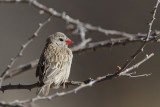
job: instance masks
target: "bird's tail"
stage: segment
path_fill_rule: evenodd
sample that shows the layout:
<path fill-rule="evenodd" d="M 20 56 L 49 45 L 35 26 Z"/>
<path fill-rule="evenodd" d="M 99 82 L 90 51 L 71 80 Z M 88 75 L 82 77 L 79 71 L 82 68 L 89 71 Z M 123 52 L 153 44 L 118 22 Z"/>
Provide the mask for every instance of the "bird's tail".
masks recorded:
<path fill-rule="evenodd" d="M 37 90 L 37 95 L 41 95 L 42 93 L 43 96 L 47 96 L 49 94 L 50 86 L 52 84 L 47 84 L 43 85 L 40 89 Z"/>

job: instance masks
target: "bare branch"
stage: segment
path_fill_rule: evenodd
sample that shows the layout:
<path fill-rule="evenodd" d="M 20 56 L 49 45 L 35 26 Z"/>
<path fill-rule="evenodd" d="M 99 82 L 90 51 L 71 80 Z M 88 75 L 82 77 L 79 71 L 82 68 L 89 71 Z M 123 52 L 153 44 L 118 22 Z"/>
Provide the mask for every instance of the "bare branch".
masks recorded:
<path fill-rule="evenodd" d="M 0 91 L 5 92 L 3 91 L 10 90 L 21 89 L 25 89 L 31 91 L 31 89 L 36 88 L 38 88 L 42 86 L 44 84 L 40 84 L 39 82 L 37 82 L 32 84 L 26 85 L 19 84 L 15 85 L 9 84 L 1 87 L 0 90 Z M 65 83 L 67 86 L 71 85 L 76 86 L 80 86 L 78 85 L 84 84 L 84 82 L 76 81 L 69 81 Z M 87 81 L 87 80 L 86 79 L 86 81 Z"/>
<path fill-rule="evenodd" d="M 143 63 L 149 59 L 153 56 L 154 56 L 154 53 L 152 53 L 148 56 L 147 54 L 146 57 L 146 58 L 141 61 L 137 63 L 131 67 L 120 73 L 119 75 L 125 75 L 129 74 L 130 77 L 132 77 L 130 73 L 128 72 L 131 71 L 136 68 L 137 68 Z M 146 75 L 143 76 L 150 76 L 148 75 L 144 74 Z M 142 75 L 141 74 L 141 76 L 142 76 Z"/>
<path fill-rule="evenodd" d="M 108 40 L 100 41 L 91 43 L 87 43 L 89 44 L 83 47 L 77 46 L 71 48 L 74 54 L 87 52 L 94 51 L 100 48 L 109 47 L 111 47 L 119 45 L 126 45 L 128 43 L 142 42 L 143 44 L 144 40 L 145 42 L 146 36 L 145 37 L 143 36 L 138 36 L 132 39 L 129 39 L 124 37 L 122 38 L 117 38 Z M 157 37 L 158 38 L 160 37 L 159 33 L 158 35 L 154 33 L 154 37 L 150 37 L 148 41 L 147 42 L 153 41 L 157 41 Z"/>
<path fill-rule="evenodd" d="M 71 29 L 75 29 L 77 28 L 80 32 L 82 27 L 84 29 L 87 31 L 93 31 L 101 33 L 107 35 L 105 36 L 112 35 L 116 35 L 126 37 L 131 39 L 133 38 L 133 34 L 131 34 L 127 33 L 114 30 L 107 30 L 100 27 L 94 26 L 90 24 L 86 23 L 84 23 L 78 20 L 79 19 L 74 19 L 72 18 L 64 12 L 62 13 L 59 12 L 54 9 L 50 8 L 49 8 L 46 6 L 40 3 L 36 0 L 0 0 L 0 3 L 27 3 L 32 5 L 40 10 L 42 10 L 46 13 L 54 16 L 61 19 L 66 22 L 66 23 L 76 25 L 71 27 L 72 28 L 68 27 Z"/>
<path fill-rule="evenodd" d="M 14 69 L 9 71 L 9 73 L 3 78 L 5 79 L 9 78 L 24 72 L 28 70 L 36 68 L 38 63 L 39 59 L 37 59 L 35 60 L 23 65 L 21 65 Z"/>
<path fill-rule="evenodd" d="M 156 13 L 157 11 L 158 6 L 160 2 L 160 0 L 157 0 L 157 2 L 155 6 L 154 6 L 152 18 L 151 22 L 149 24 L 148 32 L 146 40 L 147 42 L 149 39 L 151 34 L 153 22 L 154 22 Z"/>
<path fill-rule="evenodd" d="M 39 84 L 39 82 L 36 83 L 28 85 L 24 85 L 18 84 L 19 85 L 14 85 L 8 84 L 10 85 L 1 86 L 0 90 L 3 92 L 6 90 L 20 89 L 25 89 L 30 90 L 34 88 L 41 87 L 43 85 Z"/>
<path fill-rule="evenodd" d="M 68 85 L 72 85 L 72 83 L 74 83 L 73 85 L 79 85 L 79 86 L 71 90 L 63 92 L 57 93 L 46 97 L 36 96 L 35 98 L 19 101 L 20 100 L 16 100 L 12 102 L 7 103 L 5 102 L 0 102 L 0 104 L 8 105 L 17 106 L 23 106 L 28 103 L 33 103 L 39 100 L 50 100 L 56 97 L 58 97 L 66 95 L 73 93 L 75 93 L 80 90 L 84 88 L 92 86 L 93 84 L 101 82 L 106 80 L 110 80 L 116 77 L 123 76 L 129 76 L 128 72 L 129 72 L 134 69 L 138 67 L 149 59 L 153 56 L 154 56 L 154 53 L 151 53 L 151 54 L 147 56 L 142 60 L 136 64 L 132 66 L 124 71 L 120 72 L 119 71 L 117 75 L 117 72 L 113 74 L 109 74 L 104 76 L 98 77 L 95 79 L 91 79 L 91 78 L 84 81 L 83 82 L 68 82 Z M 31 90 L 33 88 L 40 87 L 39 83 L 34 83 L 36 84 L 26 85 L 8 85 L 3 87 L 5 88 L 3 89 L 2 90 L 3 86 L 1 89 L 1 91 L 3 90 L 3 91 L 9 89 L 27 89 Z M 142 74 L 144 75 L 140 75 L 134 76 L 130 75 L 130 77 L 135 77 L 148 76 L 150 75 Z M 23 86 L 25 87 L 22 87 Z"/>
<path fill-rule="evenodd" d="M 133 70 L 134 69 L 138 68 L 138 67 L 149 59 L 153 56 L 154 56 L 154 53 L 150 53 L 152 54 L 148 55 L 141 61 L 131 67 L 127 69 L 122 72 L 118 72 L 118 75 L 116 71 L 114 74 L 104 75 L 106 76 L 97 77 L 96 79 L 92 79 L 90 78 L 84 81 L 78 82 L 80 81 L 71 81 L 64 83 L 67 85 L 71 85 L 78 86 L 83 84 L 87 84 L 91 82 L 92 81 L 101 82 L 105 80 L 109 80 L 115 78 L 115 77 L 124 76 L 128 76 L 130 75 L 130 77 L 134 77 L 136 76 L 131 76 L 132 73 L 129 74 L 129 72 Z M 23 89 L 32 90 L 30 89 L 40 87 L 44 84 L 41 84 L 38 82 L 33 84 L 27 85 L 20 85 L 22 84 L 15 85 L 11 85 L 11 84 L 4 86 L 1 87 L 0 90 L 4 92 L 6 90 L 19 89 Z M 148 76 L 150 75 L 143 74 L 143 76 Z"/>
<path fill-rule="evenodd" d="M 23 106 L 9 104 L 3 101 L 1 101 L 0 104 L 1 107 L 21 107 Z"/>

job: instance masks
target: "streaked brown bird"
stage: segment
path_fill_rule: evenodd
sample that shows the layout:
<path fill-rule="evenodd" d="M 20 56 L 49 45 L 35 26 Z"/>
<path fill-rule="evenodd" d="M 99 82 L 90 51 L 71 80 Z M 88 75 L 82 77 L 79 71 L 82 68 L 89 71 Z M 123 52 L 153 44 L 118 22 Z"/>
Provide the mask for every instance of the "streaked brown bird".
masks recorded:
<path fill-rule="evenodd" d="M 62 83 L 64 87 L 65 86 L 65 82 L 67 81 L 69 77 L 72 60 L 73 56 L 72 51 L 67 46 L 73 42 L 64 34 L 60 32 L 58 32 L 48 37 L 47 41 L 46 39 L 46 44 L 44 49 L 41 55 L 37 68 L 36 73 L 36 77 L 39 76 L 39 80 L 42 85 L 43 83 L 43 85 L 38 91 L 38 95 L 43 94 L 41 95 L 47 96 L 49 92 L 51 86 L 53 86 L 55 88 L 59 88 L 59 87 Z"/>

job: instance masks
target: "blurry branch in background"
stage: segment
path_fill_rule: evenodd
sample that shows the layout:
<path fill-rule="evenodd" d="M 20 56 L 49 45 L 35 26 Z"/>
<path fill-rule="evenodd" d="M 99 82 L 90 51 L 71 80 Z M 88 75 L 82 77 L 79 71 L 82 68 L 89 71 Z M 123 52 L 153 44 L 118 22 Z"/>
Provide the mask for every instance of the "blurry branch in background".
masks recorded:
<path fill-rule="evenodd" d="M 58 92 L 52 95 L 47 96 L 45 97 L 37 96 L 33 98 L 25 100 L 16 100 L 12 102 L 7 103 L 5 102 L 0 102 L 0 105 L 4 106 L 17 107 L 22 107 L 29 103 L 33 103 L 39 100 L 52 100 L 53 98 L 62 96 L 67 95 L 73 93 L 75 93 L 80 90 L 84 88 L 89 87 L 95 84 L 96 83 L 98 83 L 106 80 L 110 80 L 116 77 L 124 76 L 135 77 L 149 76 L 150 74 L 135 75 L 135 76 L 133 75 L 137 72 L 129 72 L 137 68 L 142 64 L 152 57 L 153 55 L 154 57 L 154 53 L 149 54 L 151 55 L 146 55 L 146 57 L 145 58 L 134 65 L 130 67 L 125 70 L 120 72 L 116 72 L 113 74 L 109 74 L 104 76 L 98 77 L 95 79 L 90 78 L 82 82 L 76 82 L 78 83 L 71 82 L 67 82 L 71 85 L 79 85 L 79 86 L 71 90 L 63 92 L 58 93 Z M 34 83 L 36 84 L 28 85 L 28 87 L 24 85 L 17 85 L 17 87 L 13 85 L 10 85 L 6 86 L 5 85 L 4 90 L 2 86 L 1 88 L 1 92 L 2 90 L 4 91 L 5 89 L 5 87 L 8 87 L 8 89 L 27 89 L 31 90 L 32 88 L 39 87 L 39 84 L 38 83 Z M 121 68 L 116 69 L 118 70 Z M 75 84 L 72 84 L 73 83 Z M 32 86 L 34 87 L 31 87 Z M 6 89 L 7 90 L 7 88 Z"/>
<path fill-rule="evenodd" d="M 37 67 L 37 66 L 39 59 L 37 59 L 35 60 L 23 65 L 21 65 L 14 69 L 9 71 L 9 73 L 4 77 L 4 81 L 6 79 L 14 76 L 24 72 L 26 71 L 34 68 Z"/>
<path fill-rule="evenodd" d="M 116 35 L 125 37 L 129 38 L 133 38 L 133 35 L 128 33 L 118 31 L 114 30 L 107 30 L 100 27 L 94 26 L 90 24 L 86 23 L 84 23 L 78 20 L 79 19 L 74 19 L 72 18 L 64 12 L 62 13 L 59 12 L 52 8 L 48 8 L 48 7 L 40 3 L 36 0 L 0 0 L 0 3 L 28 3 L 28 4 L 33 6 L 37 8 L 41 11 L 43 11 L 48 14 L 61 19 L 67 23 L 68 25 L 68 27 L 66 28 L 71 29 L 77 32 L 79 32 L 77 31 L 81 32 L 81 33 L 85 31 L 85 32 L 92 31 L 98 32 L 107 35 L 105 36 L 112 35 L 116 36 Z M 82 38 L 84 38 L 83 36 Z"/>
<path fill-rule="evenodd" d="M 106 80 L 108 80 L 121 76 L 136 77 L 147 76 L 151 74 L 133 75 L 136 73 L 134 72 L 129 73 L 132 70 L 139 67 L 140 65 L 149 59 L 155 54 L 153 53 L 149 54 L 151 55 L 146 55 L 146 57 L 142 60 L 134 65 L 128 68 L 128 66 L 130 66 L 131 62 L 133 62 L 140 53 L 142 53 L 147 43 L 151 41 L 159 41 L 158 39 L 160 36 L 159 30 L 152 33 L 152 26 L 155 19 L 156 12 L 159 4 L 160 0 L 157 0 L 157 2 L 154 8 L 151 21 L 149 24 L 148 33 L 146 34 L 131 34 L 124 32 L 113 30 L 107 30 L 100 27 L 94 26 L 90 24 L 86 23 L 84 23 L 76 19 L 74 19 L 67 15 L 65 12 L 61 13 L 58 12 L 52 8 L 48 8 L 48 7 L 40 3 L 36 0 L 0 0 L 0 3 L 26 3 L 35 7 L 39 9 L 40 13 L 46 13 L 52 16 L 59 18 L 67 23 L 67 30 L 71 30 L 73 34 L 75 34 L 79 35 L 81 39 L 79 43 L 75 46 L 71 48 L 74 54 L 77 54 L 86 52 L 90 51 L 94 51 L 97 49 L 107 47 L 111 47 L 117 45 L 124 45 L 128 43 L 137 42 L 142 42 L 142 44 L 138 49 L 126 62 L 122 67 L 118 66 L 117 68 L 117 72 L 107 75 L 99 77 L 95 79 L 88 79 L 82 82 L 74 81 L 67 82 L 68 85 L 73 85 L 77 86 L 77 87 L 73 89 L 66 92 L 57 93 L 50 96 L 44 97 L 37 96 L 37 97 L 21 101 L 17 100 L 8 103 L 4 102 L 0 102 L 1 107 L 2 106 L 24 106 L 24 104 L 34 102 L 38 100 L 48 99 L 52 99 L 57 96 L 63 96 L 72 93 L 76 92 L 85 87 L 91 86 L 96 83 Z M 37 66 L 38 60 L 36 60 L 18 67 L 12 70 L 11 69 L 12 66 L 15 62 L 22 54 L 25 48 L 32 42 L 35 37 L 37 37 L 40 30 L 46 23 L 50 21 L 50 17 L 49 19 L 44 22 L 44 23 L 40 24 L 38 29 L 37 30 L 22 47 L 16 57 L 14 57 L 11 61 L 11 62 L 6 69 L 2 74 L 0 77 L 0 87 L 2 83 L 2 80 L 19 74 L 26 71 L 34 68 Z M 91 42 L 92 38 L 86 38 L 86 33 L 90 31 L 98 32 L 107 36 L 113 36 L 115 37 L 107 40 L 95 42 Z M 4 86 L 1 87 L 0 90 L 4 92 L 5 90 L 14 89 L 26 89 L 30 90 L 33 88 L 42 87 L 40 86 L 42 85 L 37 82 L 29 85 L 11 85 L 11 84 Z"/>
<path fill-rule="evenodd" d="M 20 49 L 18 53 L 15 57 L 11 58 L 11 62 L 10 63 L 4 71 L 0 76 L 0 87 L 1 87 L 3 80 L 9 73 L 10 75 L 10 71 L 9 71 L 17 60 L 18 58 L 22 56 L 23 52 L 26 48 L 34 39 L 35 38 L 39 35 L 38 34 L 45 24 L 46 25 L 51 19 L 51 18 L 50 16 L 47 20 L 42 23 L 39 23 L 39 27 L 38 28 L 31 37 L 29 37 L 27 41 L 25 42 L 27 43 L 22 44 Z"/>

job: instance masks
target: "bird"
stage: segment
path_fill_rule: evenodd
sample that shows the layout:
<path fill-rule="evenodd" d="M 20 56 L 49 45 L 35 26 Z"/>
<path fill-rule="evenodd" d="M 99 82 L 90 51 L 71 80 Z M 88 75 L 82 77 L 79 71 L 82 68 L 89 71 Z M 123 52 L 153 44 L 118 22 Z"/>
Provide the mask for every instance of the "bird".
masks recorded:
<path fill-rule="evenodd" d="M 72 52 L 68 47 L 68 45 L 73 43 L 65 34 L 60 32 L 56 32 L 56 33 L 49 36 L 46 41 L 45 48 L 44 48 L 39 60 L 38 65 L 36 71 L 36 77 L 39 77 L 39 81 L 41 85 L 43 86 L 38 89 L 37 94 L 40 95 L 47 96 L 49 93 L 50 87 L 52 87 L 56 89 L 59 88 L 63 83 L 63 88 L 65 88 L 65 82 L 68 81 L 69 76 L 70 74 L 70 70 L 72 62 L 73 56 Z"/>

